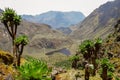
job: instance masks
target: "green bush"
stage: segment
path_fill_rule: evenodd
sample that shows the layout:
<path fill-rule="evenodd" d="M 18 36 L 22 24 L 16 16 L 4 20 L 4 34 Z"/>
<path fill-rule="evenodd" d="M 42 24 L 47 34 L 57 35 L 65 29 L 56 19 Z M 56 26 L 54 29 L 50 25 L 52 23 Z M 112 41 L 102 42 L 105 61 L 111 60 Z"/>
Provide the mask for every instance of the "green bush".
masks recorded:
<path fill-rule="evenodd" d="M 75 56 L 71 56 L 69 59 L 69 61 L 79 60 L 81 58 L 79 56 L 73 55 Z"/>
<path fill-rule="evenodd" d="M 28 57 L 27 60 L 27 62 L 19 67 L 18 66 L 18 70 L 20 74 L 20 75 L 17 76 L 17 79 L 20 80 L 51 80 L 51 78 L 47 76 L 50 74 L 51 70 L 49 69 L 48 68 L 46 63 L 40 60 L 34 58 Z"/>

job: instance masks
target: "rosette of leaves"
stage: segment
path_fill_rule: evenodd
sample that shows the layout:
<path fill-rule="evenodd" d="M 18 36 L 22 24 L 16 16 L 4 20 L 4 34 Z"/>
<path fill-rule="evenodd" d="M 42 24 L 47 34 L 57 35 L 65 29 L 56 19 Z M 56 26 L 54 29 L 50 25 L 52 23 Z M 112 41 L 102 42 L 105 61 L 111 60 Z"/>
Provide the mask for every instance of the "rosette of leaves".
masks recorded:
<path fill-rule="evenodd" d="M 114 72 L 115 68 L 114 70 L 114 65 L 111 63 L 110 63 L 109 59 L 105 58 L 104 57 L 101 61 L 101 65 L 103 68 L 107 68 L 109 71 Z"/>
<path fill-rule="evenodd" d="M 110 63 L 109 59 L 105 58 L 104 57 L 101 61 L 102 71 L 101 72 L 101 76 L 103 80 L 108 80 L 106 79 L 111 78 L 112 80 L 113 76 L 113 73 L 115 69 L 114 70 L 114 65 L 111 63 Z"/>
<path fill-rule="evenodd" d="M 5 26 L 8 26 L 13 27 L 15 24 L 15 26 L 20 25 L 21 20 L 21 16 L 17 15 L 17 14 L 13 9 L 7 8 L 6 7 L 5 11 L 2 12 L 2 14 L 1 19 L 0 17 L 2 24 L 3 22 Z"/>
<path fill-rule="evenodd" d="M 52 70 L 48 68 L 46 63 L 40 60 L 30 57 L 29 58 L 28 56 L 27 61 L 23 66 L 22 64 L 19 68 L 18 66 L 18 70 L 20 74 L 17 78 L 19 80 L 51 80 L 51 78 L 47 76 L 49 76 L 49 75 Z"/>
<path fill-rule="evenodd" d="M 87 61 L 91 56 L 93 54 L 91 54 L 94 49 L 94 45 L 93 41 L 89 40 L 86 40 L 83 42 L 82 43 L 79 47 L 79 51 L 83 54 L 84 57 Z"/>
<path fill-rule="evenodd" d="M 17 46 L 22 44 L 23 45 L 27 45 L 29 41 L 27 36 L 26 35 L 22 35 L 22 36 L 17 37 L 14 41 L 16 45 Z"/>
<path fill-rule="evenodd" d="M 101 38 L 97 38 L 99 39 L 96 39 L 95 44 L 94 42 L 96 50 L 99 51 L 100 48 L 102 43 L 103 43 L 102 39 Z"/>

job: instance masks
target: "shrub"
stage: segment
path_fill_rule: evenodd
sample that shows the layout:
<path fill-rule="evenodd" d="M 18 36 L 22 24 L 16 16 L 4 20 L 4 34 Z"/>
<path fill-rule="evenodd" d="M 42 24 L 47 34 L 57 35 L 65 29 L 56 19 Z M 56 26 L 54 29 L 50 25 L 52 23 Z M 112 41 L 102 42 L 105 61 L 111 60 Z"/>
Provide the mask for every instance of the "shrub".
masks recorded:
<path fill-rule="evenodd" d="M 27 61 L 23 66 L 22 64 L 19 68 L 18 66 L 18 70 L 20 74 L 21 75 L 17 76 L 17 78 L 19 80 L 50 80 L 52 79 L 48 77 L 48 76 L 51 71 L 52 70 L 48 68 L 46 63 L 40 60 L 33 58 L 29 57 L 28 56 Z"/>

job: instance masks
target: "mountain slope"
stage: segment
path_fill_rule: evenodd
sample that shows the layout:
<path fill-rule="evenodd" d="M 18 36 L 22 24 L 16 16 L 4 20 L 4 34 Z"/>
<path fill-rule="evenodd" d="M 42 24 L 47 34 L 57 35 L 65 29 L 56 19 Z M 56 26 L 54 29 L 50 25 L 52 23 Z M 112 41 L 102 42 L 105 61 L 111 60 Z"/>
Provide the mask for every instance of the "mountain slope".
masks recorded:
<path fill-rule="evenodd" d="M 101 37 L 105 37 L 110 33 L 113 31 L 113 29 L 112 31 L 114 25 L 116 22 L 120 17 L 120 7 L 119 3 L 120 5 L 120 0 L 114 0 L 116 1 L 108 2 L 107 3 L 102 5 L 91 13 L 81 24 L 77 26 L 78 28 L 78 29 L 74 31 L 71 35 L 73 37 L 79 39 L 94 38 Z"/>
<path fill-rule="evenodd" d="M 53 27 L 53 28 L 68 27 L 71 25 L 76 24 L 79 22 L 81 22 L 85 17 L 81 12 L 77 12 L 71 11 L 73 12 L 66 12 L 54 11 L 50 11 L 39 15 L 34 16 L 30 15 L 22 15 L 22 18 L 29 21 L 40 23 L 44 23 L 49 25 Z"/>
<path fill-rule="evenodd" d="M 44 24 L 40 24 L 29 22 L 24 20 L 22 21 L 20 26 L 18 26 L 18 34 L 16 35 L 20 35 L 24 34 L 28 36 L 30 41 L 29 42 L 29 43 L 25 49 L 25 52 L 28 53 L 39 53 L 43 52 L 41 50 L 44 48 L 46 48 L 46 50 L 49 49 L 53 49 L 53 50 L 55 49 L 62 48 L 67 45 L 69 45 L 72 41 L 64 36 L 63 34 L 58 31 L 51 29 L 52 28 L 48 25 Z M 12 48 L 11 39 L 6 30 L 3 24 L 1 22 L 0 25 L 0 49 L 4 50 L 11 51 Z M 59 34 L 59 38 L 58 36 Z"/>

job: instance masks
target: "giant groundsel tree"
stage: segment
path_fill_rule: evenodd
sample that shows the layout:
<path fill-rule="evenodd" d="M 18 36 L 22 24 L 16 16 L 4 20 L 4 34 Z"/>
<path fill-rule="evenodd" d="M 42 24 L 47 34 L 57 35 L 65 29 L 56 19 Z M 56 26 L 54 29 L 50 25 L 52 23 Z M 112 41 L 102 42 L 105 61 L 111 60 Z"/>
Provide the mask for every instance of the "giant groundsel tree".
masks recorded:
<path fill-rule="evenodd" d="M 98 55 L 101 47 L 102 41 L 103 40 L 99 38 L 94 41 L 90 40 L 86 40 L 79 46 L 79 50 L 81 54 L 82 52 L 84 59 L 85 57 L 85 60 L 89 61 L 87 62 L 94 65 L 93 76 L 96 75 L 97 66 L 98 64 L 96 62 L 97 58 L 98 60 Z"/>
<path fill-rule="evenodd" d="M 0 19 L 1 19 L 1 21 L 4 25 L 8 32 L 8 33 L 12 39 L 13 49 L 13 53 L 14 57 L 15 55 L 16 50 L 15 52 L 16 48 L 15 50 L 15 45 L 14 41 L 16 37 L 17 29 L 18 25 L 20 25 L 21 19 L 22 18 L 18 15 L 17 14 L 13 9 L 7 8 L 2 12 L 2 15 Z"/>
<path fill-rule="evenodd" d="M 114 65 L 111 63 L 110 63 L 109 59 L 105 58 L 104 57 L 101 61 L 102 72 L 101 73 L 102 80 L 112 80 L 113 76 L 113 73 L 115 69 L 114 70 Z"/>

